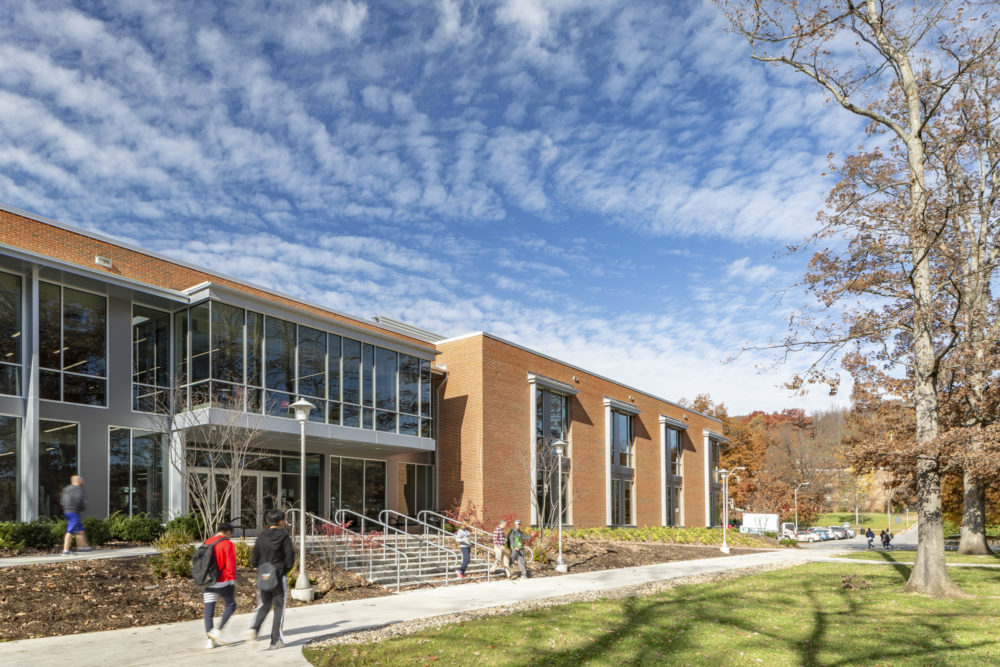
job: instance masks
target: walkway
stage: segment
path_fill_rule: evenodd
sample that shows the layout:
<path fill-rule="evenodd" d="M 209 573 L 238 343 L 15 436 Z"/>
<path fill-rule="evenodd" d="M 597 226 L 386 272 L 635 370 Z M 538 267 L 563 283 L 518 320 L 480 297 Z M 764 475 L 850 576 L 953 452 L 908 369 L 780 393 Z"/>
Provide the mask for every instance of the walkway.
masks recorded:
<path fill-rule="evenodd" d="M 151 547 L 133 547 L 118 549 L 103 549 L 80 553 L 75 553 L 71 556 L 63 556 L 58 553 L 41 555 L 19 556 L 6 557 L 0 558 L 0 567 L 7 567 L 82 560 L 89 560 L 123 558 L 154 555 L 159 552 Z"/>
<path fill-rule="evenodd" d="M 831 552 L 816 553 L 790 549 L 751 554 L 530 579 L 525 581 L 497 581 L 419 590 L 383 597 L 289 609 L 286 618 L 286 649 L 274 652 L 264 651 L 253 655 L 253 664 L 284 665 L 306 665 L 300 648 L 308 642 L 331 635 L 361 630 L 397 622 L 486 608 L 508 603 L 530 601 L 569 594 L 613 589 L 695 575 L 717 573 L 735 569 L 789 562 L 806 562 L 827 557 Z M 228 623 L 225 634 L 235 642 L 208 652 L 205 648 L 202 620 L 148 627 L 0 643 L 0 663 L 21 666 L 50 665 L 59 660 L 69 660 L 80 665 L 203 665 L 207 662 L 246 661 L 252 655 L 242 639 L 250 621 L 250 614 L 238 614 Z"/>

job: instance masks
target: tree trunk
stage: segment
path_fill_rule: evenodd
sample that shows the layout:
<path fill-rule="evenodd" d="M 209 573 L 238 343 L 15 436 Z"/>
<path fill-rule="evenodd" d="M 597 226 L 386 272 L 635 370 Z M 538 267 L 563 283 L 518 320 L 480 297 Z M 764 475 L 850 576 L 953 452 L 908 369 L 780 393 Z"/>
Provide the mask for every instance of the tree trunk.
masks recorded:
<path fill-rule="evenodd" d="M 957 553 L 963 554 L 986 555 L 992 553 L 986 540 L 985 527 L 985 491 L 981 484 L 966 472 L 963 478 L 964 487 L 963 510 L 961 532 L 961 537 Z"/>
<path fill-rule="evenodd" d="M 940 475 L 937 462 L 931 458 L 922 458 L 917 465 L 916 477 L 918 508 L 918 546 L 916 560 L 909 578 L 904 588 L 904 592 L 925 594 L 940 597 L 964 597 L 968 596 L 950 579 L 945 565 L 942 521 L 940 483 Z"/>

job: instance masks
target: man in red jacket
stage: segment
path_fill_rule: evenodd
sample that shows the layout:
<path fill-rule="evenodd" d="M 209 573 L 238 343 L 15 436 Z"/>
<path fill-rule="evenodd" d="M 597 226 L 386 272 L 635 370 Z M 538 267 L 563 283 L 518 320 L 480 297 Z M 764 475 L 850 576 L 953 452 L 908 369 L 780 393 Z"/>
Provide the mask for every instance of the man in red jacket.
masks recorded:
<path fill-rule="evenodd" d="M 216 535 L 206 540 L 205 544 L 213 547 L 219 574 L 216 583 L 203 589 L 204 619 L 207 638 L 206 649 L 213 649 L 218 644 L 224 643 L 221 639 L 221 631 L 236 609 L 235 592 L 236 557 L 235 548 L 230 539 L 232 532 L 232 525 L 228 522 L 222 522 L 218 527 Z M 220 623 L 217 629 L 213 626 L 213 620 L 216 602 L 222 599 L 225 604 Z"/>

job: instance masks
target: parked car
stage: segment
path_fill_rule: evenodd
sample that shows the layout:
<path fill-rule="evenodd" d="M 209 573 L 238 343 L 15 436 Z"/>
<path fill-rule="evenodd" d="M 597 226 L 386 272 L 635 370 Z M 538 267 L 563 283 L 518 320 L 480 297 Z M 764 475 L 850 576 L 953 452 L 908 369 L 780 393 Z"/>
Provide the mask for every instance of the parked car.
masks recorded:
<path fill-rule="evenodd" d="M 838 526 L 829 526 L 828 529 L 833 534 L 836 539 L 848 539 L 848 534 L 842 527 Z"/>
<path fill-rule="evenodd" d="M 818 536 L 821 540 L 825 541 L 833 539 L 833 537 L 828 530 L 820 527 L 810 527 L 808 530 L 812 532 Z"/>
<path fill-rule="evenodd" d="M 814 533 L 804 529 L 797 531 L 795 539 L 799 542 L 807 542 L 811 543 L 816 542 L 822 539 Z"/>
<path fill-rule="evenodd" d="M 849 527 L 845 527 L 841 526 L 842 530 L 846 533 L 848 538 L 851 538 L 856 537 L 857 534 L 855 530 Z"/>

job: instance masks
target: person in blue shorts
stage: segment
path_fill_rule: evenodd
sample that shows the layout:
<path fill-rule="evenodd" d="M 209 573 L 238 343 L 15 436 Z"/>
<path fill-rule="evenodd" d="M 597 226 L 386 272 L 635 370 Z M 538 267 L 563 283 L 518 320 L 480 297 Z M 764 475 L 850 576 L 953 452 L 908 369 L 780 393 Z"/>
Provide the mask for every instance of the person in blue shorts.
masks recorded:
<path fill-rule="evenodd" d="M 71 478 L 71 483 L 64 488 L 61 495 L 61 504 L 67 520 L 67 529 L 64 539 L 62 555 L 69 556 L 73 554 L 70 548 L 75 537 L 78 552 L 92 551 L 94 549 L 88 545 L 82 521 L 82 514 L 86 504 L 85 502 L 82 477 L 74 474 Z"/>

